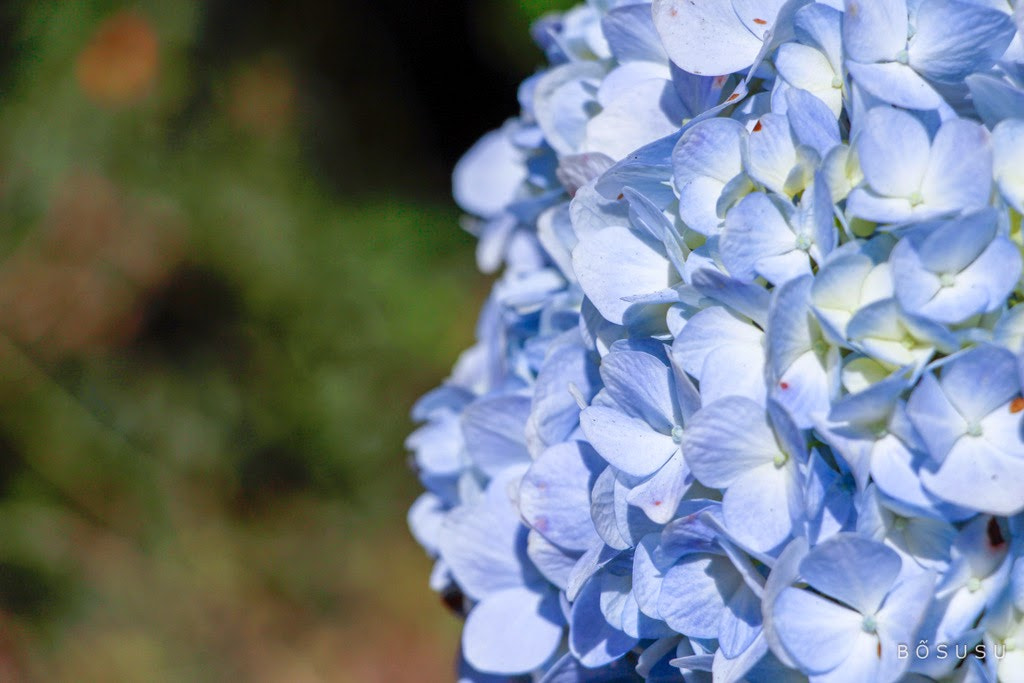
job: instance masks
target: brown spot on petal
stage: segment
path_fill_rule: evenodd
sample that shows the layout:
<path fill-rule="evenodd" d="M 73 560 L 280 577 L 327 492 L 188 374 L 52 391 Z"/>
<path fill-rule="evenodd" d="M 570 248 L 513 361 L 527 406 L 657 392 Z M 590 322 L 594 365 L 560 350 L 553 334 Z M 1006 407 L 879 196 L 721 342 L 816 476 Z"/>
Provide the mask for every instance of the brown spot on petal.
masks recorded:
<path fill-rule="evenodd" d="M 780 382 L 779 387 L 784 390 L 786 390 L 791 386 L 786 382 Z"/>
<path fill-rule="evenodd" d="M 663 501 L 657 500 L 652 502 L 654 506 L 659 506 L 661 505 Z"/>
<path fill-rule="evenodd" d="M 754 126 L 753 128 L 753 132 L 758 132 L 762 130 L 763 126 L 760 120 L 758 120 Z"/>
<path fill-rule="evenodd" d="M 726 101 L 733 101 L 739 98 L 739 94 L 738 93 L 734 93 L 728 97 Z"/>
<path fill-rule="evenodd" d="M 617 200 L 621 200 L 624 198 L 624 194 L 622 193 L 621 193 L 617 196 Z"/>
<path fill-rule="evenodd" d="M 882 657 L 882 646 L 880 640 L 877 644 L 877 655 L 880 660 Z"/>
<path fill-rule="evenodd" d="M 1019 413 L 1024 410 L 1024 397 L 1017 397 L 1011 401 L 1009 408 L 1010 413 L 1014 414 Z"/>
<path fill-rule="evenodd" d="M 759 18 L 755 18 L 754 17 L 753 22 L 760 25 L 766 25 L 768 22 L 766 20 Z"/>
<path fill-rule="evenodd" d="M 987 532 L 989 543 L 992 548 L 997 548 L 1005 544 L 1005 540 L 998 522 L 996 518 L 992 517 L 987 526 Z"/>
<path fill-rule="evenodd" d="M 672 17 L 676 17 L 678 14 L 678 10 L 674 7 L 669 10 L 669 15 Z"/>

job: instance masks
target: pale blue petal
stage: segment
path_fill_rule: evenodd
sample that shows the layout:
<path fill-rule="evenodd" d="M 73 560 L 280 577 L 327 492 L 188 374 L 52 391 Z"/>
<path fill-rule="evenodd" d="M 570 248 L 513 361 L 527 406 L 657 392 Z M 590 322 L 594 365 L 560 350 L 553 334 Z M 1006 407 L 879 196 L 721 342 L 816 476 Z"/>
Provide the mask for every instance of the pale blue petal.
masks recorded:
<path fill-rule="evenodd" d="M 518 511 L 510 496 L 509 487 L 516 483 L 512 471 L 492 480 L 482 498 L 475 504 L 454 509 L 448 514 L 440 531 L 438 544 L 441 554 L 463 591 L 472 599 L 480 599 L 496 591 L 522 586 L 532 578 L 520 559 L 525 550 L 526 528 L 521 523 Z"/>
<path fill-rule="evenodd" d="M 921 436 L 934 460 L 941 462 L 957 440 L 966 432 L 967 423 L 950 401 L 933 375 L 929 373 L 922 376 L 916 388 L 908 399 L 907 410 L 908 417 Z"/>
<path fill-rule="evenodd" d="M 908 198 L 883 196 L 863 187 L 853 188 L 847 199 L 847 210 L 853 216 L 880 223 L 893 223 L 910 219 L 913 214 L 913 207 Z"/>
<path fill-rule="evenodd" d="M 666 622 L 676 631 L 692 638 L 717 638 L 726 607 L 725 602 L 738 590 L 748 590 L 729 560 L 725 556 L 697 554 L 684 557 L 667 572 L 663 581 L 658 610 Z"/>
<path fill-rule="evenodd" d="M 750 400 L 739 396 L 722 399 L 710 404 L 694 415 L 684 434 L 683 452 L 690 469 L 701 483 L 716 488 L 725 488 L 732 485 L 745 474 L 754 468 L 774 461 L 779 452 L 774 436 L 765 419 L 765 408 Z"/>
<path fill-rule="evenodd" d="M 453 191 L 456 201 L 463 210 L 484 218 L 490 218 L 502 212 L 514 199 L 526 179 L 527 171 L 521 152 L 512 145 L 508 131 L 496 130 L 485 135 L 465 154 L 456 166 L 453 175 Z"/>
<path fill-rule="evenodd" d="M 794 16 L 794 23 L 795 35 L 800 42 L 809 45 L 814 45 L 822 51 L 828 59 L 833 71 L 837 73 L 841 71 L 842 49 L 842 31 L 843 13 L 837 9 L 829 6 L 825 3 L 811 3 L 798 10 Z M 843 2 L 838 2 L 839 8 L 843 6 Z"/>
<path fill-rule="evenodd" d="M 921 183 L 920 192 L 927 205 L 942 209 L 972 209 L 985 207 L 991 194 L 993 166 L 989 132 L 978 123 L 961 119 L 946 121 L 938 131 L 932 144 L 928 169 Z"/>
<path fill-rule="evenodd" d="M 654 141 L 631 153 L 625 158 L 617 163 L 596 180 L 595 187 L 606 199 L 616 199 L 625 187 L 631 187 L 643 194 L 660 208 L 665 208 L 676 199 L 672 186 L 664 181 L 669 177 L 674 155 L 673 151 L 681 137 L 679 131 Z"/>
<path fill-rule="evenodd" d="M 879 636 L 891 647 L 898 643 L 909 643 L 914 637 L 935 592 L 935 579 L 931 573 L 925 572 L 899 582 L 888 595 L 877 615 L 877 624 Z"/>
<path fill-rule="evenodd" d="M 442 500 L 431 493 L 427 492 L 420 495 L 409 509 L 407 517 L 410 530 L 418 543 L 422 546 L 432 555 L 437 555 L 437 546 L 441 528 L 445 517 L 445 511 Z"/>
<path fill-rule="evenodd" d="M 814 674 L 824 673 L 835 669 L 849 656 L 861 627 L 862 618 L 858 613 L 804 590 L 786 587 L 779 595 L 772 610 L 772 620 L 779 642 L 802 671 Z"/>
<path fill-rule="evenodd" d="M 666 255 L 679 274 L 685 273 L 685 257 L 682 239 L 674 226 L 663 211 L 659 210 L 647 197 L 630 187 L 625 187 L 622 194 L 630 206 L 629 216 L 634 225 L 647 231 L 649 235 L 664 246 Z"/>
<path fill-rule="evenodd" d="M 586 124 L 589 119 L 597 85 L 605 72 L 604 66 L 598 62 L 581 60 L 567 63 L 553 68 L 538 79 L 534 96 L 534 113 L 549 145 L 560 154 L 572 154 L 578 152 L 584 137 Z"/>
<path fill-rule="evenodd" d="M 853 642 L 845 659 L 839 666 L 828 672 L 813 677 L 814 683 L 861 683 L 865 681 L 886 681 L 893 683 L 899 679 L 899 675 L 885 676 L 880 670 L 888 658 L 896 654 L 893 646 L 893 653 L 888 653 L 885 645 L 882 646 L 882 657 L 878 655 L 880 641 L 876 635 L 860 631 L 850 636 Z M 909 660 L 898 660 L 899 667 L 906 668 Z"/>
<path fill-rule="evenodd" d="M 795 524 L 802 521 L 798 512 L 803 508 L 802 496 L 794 465 L 779 468 L 770 462 L 750 469 L 737 477 L 727 489 L 723 498 L 723 513 L 726 527 L 740 543 L 756 551 L 769 552 L 778 547 L 791 537 L 800 534 Z"/>
<path fill-rule="evenodd" d="M 668 434 L 677 422 L 673 398 L 674 381 L 672 369 L 660 359 L 648 353 L 636 351 L 616 351 L 605 356 L 601 363 L 600 372 L 606 391 L 629 416 L 644 420 L 653 430 Z"/>
<path fill-rule="evenodd" d="M 709 268 L 702 268 L 693 273 L 691 280 L 693 287 L 702 294 L 728 307 L 734 311 L 751 319 L 754 323 L 763 328 L 767 322 L 770 294 L 762 287 L 753 283 L 744 283 Z"/>
<path fill-rule="evenodd" d="M 747 196 L 727 214 L 720 244 L 723 262 L 732 276 L 741 281 L 751 281 L 759 275 L 759 263 L 763 258 L 791 252 L 795 249 L 796 239 L 792 229 L 777 207 L 764 193 L 754 193 Z"/>
<path fill-rule="evenodd" d="M 813 351 L 809 351 L 799 357 L 780 375 L 772 390 L 772 398 L 783 406 L 792 417 L 798 426 L 805 429 L 811 427 L 816 419 L 827 415 L 830 407 L 830 400 L 837 390 L 832 378 Z"/>
<path fill-rule="evenodd" d="M 574 567 L 578 559 L 576 552 L 570 553 L 553 544 L 536 531 L 531 529 L 527 537 L 527 556 L 544 578 L 560 590 L 566 590 Z M 600 539 L 596 539 L 599 544 Z"/>
<path fill-rule="evenodd" d="M 679 207 L 680 217 L 687 227 L 694 231 L 706 236 L 710 236 L 718 233 L 723 223 L 723 219 L 717 212 L 717 204 L 725 186 L 720 180 L 706 176 L 698 176 L 681 185 L 679 191 Z"/>
<path fill-rule="evenodd" d="M 792 540 L 779 555 L 766 580 L 762 597 L 763 631 L 765 639 L 775 656 L 787 667 L 793 668 L 797 666 L 783 645 L 775 626 L 776 602 L 780 594 L 788 589 L 790 585 L 797 580 L 799 573 L 799 564 L 808 551 L 808 540 L 801 537 Z"/>
<path fill-rule="evenodd" d="M 790 131 L 790 125 L 788 117 L 770 112 L 759 119 L 759 123 L 749 135 L 747 156 L 745 160 L 745 167 L 749 176 L 769 189 L 780 194 L 786 194 L 786 182 L 797 161 L 796 150 Z"/>
<path fill-rule="evenodd" d="M 686 554 L 699 553 L 721 553 L 719 543 L 720 533 L 708 521 L 707 515 L 720 514 L 720 503 L 706 500 L 686 500 L 677 512 L 680 516 L 665 526 L 661 533 L 661 546 L 655 558 L 660 562 L 672 562 Z"/>
<path fill-rule="evenodd" d="M 592 399 L 600 385 L 596 355 L 580 343 L 570 343 L 552 349 L 544 361 L 534 386 L 530 423 L 535 431 L 539 444 L 530 443 L 532 454 L 534 445 L 542 447 L 565 441 L 578 425 L 580 408 L 570 387 L 574 387 L 577 394 L 587 401 Z"/>
<path fill-rule="evenodd" d="M 923 124 L 909 113 L 886 107 L 871 109 L 867 114 L 856 142 L 860 163 L 866 182 L 879 194 L 891 197 L 907 197 L 919 189 L 928 169 L 930 148 L 928 133 Z"/>
<path fill-rule="evenodd" d="M 620 63 L 631 61 L 646 61 L 663 63 L 668 60 L 654 25 L 650 6 L 645 4 L 632 4 L 610 10 L 601 20 L 602 31 L 614 56 Z"/>
<path fill-rule="evenodd" d="M 569 550 L 584 550 L 601 541 L 592 524 L 590 512 L 590 487 L 599 470 L 599 458 L 588 443 L 573 441 L 556 445 L 544 451 L 534 462 L 520 484 L 518 501 L 521 514 L 528 524 L 550 541 Z"/>
<path fill-rule="evenodd" d="M 689 472 L 681 451 L 676 451 L 672 456 L 654 475 L 632 488 L 626 499 L 630 504 L 639 508 L 653 521 L 659 524 L 664 524 L 670 521 L 689 485 Z"/>
<path fill-rule="evenodd" d="M 660 250 L 625 227 L 609 227 L 582 239 L 573 251 L 573 267 L 583 291 L 605 318 L 616 324 L 623 324 L 632 304 L 622 298 L 634 295 L 647 294 L 667 288 L 674 283 L 671 264 Z"/>
<path fill-rule="evenodd" d="M 660 557 L 659 547 L 661 535 L 656 532 L 643 537 L 635 549 L 632 579 L 632 587 L 635 598 L 640 609 L 649 616 L 656 619 L 662 619 L 658 606 L 664 574 L 673 565 Z"/>
<path fill-rule="evenodd" d="M 938 472 L 922 471 L 921 476 L 926 488 L 941 499 L 966 508 L 995 515 L 1012 516 L 1024 509 L 1024 497 L 1020 494 L 1024 489 L 1024 457 L 1007 454 L 991 445 L 983 438 L 962 437 L 950 450 Z"/>
<path fill-rule="evenodd" d="M 718 638 L 720 647 L 724 656 L 728 658 L 735 658 L 744 652 L 761 632 L 762 619 L 760 598 L 744 584 L 736 590 L 726 601 L 726 607 L 719 630 Z"/>
<path fill-rule="evenodd" d="M 921 3 L 916 15 L 915 34 L 908 47 L 909 64 L 925 78 L 948 83 L 957 83 L 975 71 L 984 70 L 1003 54 L 1013 37 L 1016 29 L 1009 13 L 975 3 L 958 0 L 929 0 Z"/>
<path fill-rule="evenodd" d="M 909 109 L 930 110 L 942 107 L 945 103 L 941 95 L 909 66 L 896 62 L 865 64 L 854 62 L 847 62 L 848 69 L 856 84 L 878 99 Z"/>
<path fill-rule="evenodd" d="M 851 533 L 838 535 L 821 543 L 800 563 L 800 574 L 812 587 L 824 594 L 836 598 L 863 614 L 874 614 L 900 574 L 902 561 L 896 552 L 883 544 Z"/>
<path fill-rule="evenodd" d="M 675 91 L 672 82 L 664 78 L 656 78 L 642 81 L 632 85 L 606 106 L 586 124 L 586 133 L 583 145 L 588 151 L 603 154 L 615 160 L 624 158 L 632 151 L 678 130 L 688 113 Z"/>
<path fill-rule="evenodd" d="M 673 369 L 673 375 L 675 382 L 675 392 L 680 412 L 685 422 L 700 408 L 702 403 L 700 394 L 682 365 L 679 358 L 677 358 L 673 350 L 669 352 L 670 361 Z"/>
<path fill-rule="evenodd" d="M 894 59 L 897 53 L 906 47 L 907 29 L 907 6 L 905 0 L 845 0 L 845 11 L 842 24 L 843 46 L 849 59 L 866 63 Z"/>
<path fill-rule="evenodd" d="M 701 122 L 688 129 L 680 138 L 672 153 L 673 176 L 678 188 L 696 178 L 703 177 L 713 178 L 724 185 L 742 171 L 742 162 L 747 134 L 742 124 L 735 120 L 724 118 L 713 118 Z"/>
<path fill-rule="evenodd" d="M 469 613 L 463 633 L 463 653 L 467 661 L 475 668 L 487 673 L 508 674 L 526 673 L 538 668 L 553 656 L 562 638 L 561 613 L 554 593 L 545 594 L 521 588 L 512 588 L 491 595 L 476 605 Z"/>
<path fill-rule="evenodd" d="M 729 74 L 749 67 L 754 61 L 762 47 L 762 39 L 749 31 L 733 8 L 732 0 L 710 0 L 700 3 L 691 3 L 684 0 L 655 0 L 652 7 L 654 22 L 669 57 L 673 62 L 690 73 L 711 76 Z M 776 15 L 758 17 L 766 21 L 764 28 L 768 30 Z M 770 12 L 773 6 L 776 13 L 781 2 L 765 2 Z"/>
<path fill-rule="evenodd" d="M 842 109 L 842 88 L 833 88 L 833 80 L 836 74 L 826 55 L 814 47 L 793 42 L 781 45 L 775 59 L 775 64 L 783 80 L 781 82 L 790 85 L 782 94 L 786 108 L 785 114 L 790 115 L 793 105 L 789 100 L 789 93 L 798 90 L 808 92 L 809 96 L 817 98 L 826 108 L 835 123 Z M 775 99 L 773 95 L 773 108 L 778 111 L 774 105 Z"/>
<path fill-rule="evenodd" d="M 986 417 L 980 421 L 980 427 L 986 441 L 998 449 L 1009 454 L 1015 454 L 1024 452 L 1024 416 L 1020 415 L 1019 404 L 1015 406 L 1013 398 L 997 408 Z"/>
<path fill-rule="evenodd" d="M 648 476 L 658 470 L 678 448 L 671 436 L 653 430 L 646 421 L 631 417 L 618 410 L 599 406 L 592 406 L 581 412 L 581 427 L 587 438 L 601 456 L 616 468 L 635 476 Z"/>
<path fill-rule="evenodd" d="M 1022 269 L 1020 249 L 1006 237 L 1000 236 L 995 239 L 975 261 L 958 276 L 957 284 L 972 292 L 977 291 L 982 293 L 985 303 L 982 307 L 983 312 L 991 312 L 1000 308 L 1018 284 Z"/>
<path fill-rule="evenodd" d="M 915 467 L 915 457 L 900 439 L 890 434 L 878 441 L 872 449 L 870 473 L 873 481 L 884 494 L 915 509 L 923 511 L 932 509 L 935 504 L 934 498 L 925 491 L 920 479 L 918 467 Z M 927 457 L 921 454 L 918 459 Z"/>
<path fill-rule="evenodd" d="M 593 579 L 587 583 L 576 597 L 571 609 L 569 646 L 572 653 L 583 665 L 589 668 L 604 666 L 620 658 L 637 644 L 638 639 L 631 637 L 609 625 L 602 614 L 600 604 L 601 591 L 599 581 Z"/>
<path fill-rule="evenodd" d="M 967 76 L 965 81 L 969 88 L 973 103 L 981 118 L 990 128 L 995 126 L 1001 121 L 1019 116 L 1024 109 L 1024 91 L 1010 83 L 993 75 L 982 73 L 977 73 Z M 1017 209 L 1021 208 L 1018 204 Z"/>
<path fill-rule="evenodd" d="M 960 414 L 969 421 L 979 420 L 1006 403 L 1021 391 L 1015 372 L 1016 360 L 1013 354 L 1002 348 L 991 346 L 980 346 L 971 349 L 943 368 L 940 383 L 943 392 Z"/>
<path fill-rule="evenodd" d="M 481 398 L 469 406 L 463 413 L 462 426 L 466 447 L 475 464 L 492 477 L 512 464 L 528 463 L 530 459 L 525 442 L 525 424 L 530 412 L 531 400 L 526 396 L 499 396 Z"/>
<path fill-rule="evenodd" d="M 935 273 L 957 273 L 965 268 L 978 257 L 995 236 L 997 213 L 991 209 L 986 209 L 963 216 L 940 222 L 921 242 L 917 249 L 922 265 Z"/>
<path fill-rule="evenodd" d="M 807 146 L 815 150 L 821 158 L 825 157 L 831 149 L 842 142 L 837 118 L 827 104 L 813 94 L 802 89 L 791 89 L 786 95 L 788 106 L 787 117 L 794 137 L 798 144 Z"/>
<path fill-rule="evenodd" d="M 688 373 L 700 381 L 709 356 L 717 349 L 726 346 L 758 350 L 762 347 L 763 333 L 756 328 L 721 306 L 714 306 L 705 309 L 691 318 L 673 344 L 673 356 Z"/>
<path fill-rule="evenodd" d="M 767 334 L 767 352 L 772 375 L 776 377 L 780 375 L 799 358 L 812 348 L 812 340 L 809 327 L 811 323 L 809 309 L 811 288 L 814 281 L 813 277 L 807 276 L 789 281 L 773 289 Z"/>
<path fill-rule="evenodd" d="M 621 550 L 605 545 L 597 545 L 584 552 L 577 561 L 570 575 L 566 595 L 567 601 L 574 602 L 583 588 L 587 586 L 596 572 L 611 562 L 618 560 L 622 554 Z"/>

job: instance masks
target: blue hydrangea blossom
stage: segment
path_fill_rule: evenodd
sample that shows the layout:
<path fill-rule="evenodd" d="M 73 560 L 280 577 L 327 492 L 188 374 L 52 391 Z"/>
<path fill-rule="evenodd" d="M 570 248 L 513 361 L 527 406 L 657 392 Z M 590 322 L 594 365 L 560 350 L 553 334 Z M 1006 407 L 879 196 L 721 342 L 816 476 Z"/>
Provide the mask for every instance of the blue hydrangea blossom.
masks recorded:
<path fill-rule="evenodd" d="M 535 24 L 533 35 L 549 61 L 519 92 L 521 114 L 482 138 L 454 169 L 454 194 L 478 243 L 479 267 L 499 274 L 479 319 L 476 344 L 460 358 L 447 382 L 417 403 L 412 415 L 420 425 L 406 442 L 425 491 L 408 512 L 413 535 L 436 561 L 430 583 L 465 620 L 457 673 L 459 681 L 802 681 L 1021 681 L 1024 663 L 1024 78 L 1021 6 L 1002 0 L 592 0 Z"/>

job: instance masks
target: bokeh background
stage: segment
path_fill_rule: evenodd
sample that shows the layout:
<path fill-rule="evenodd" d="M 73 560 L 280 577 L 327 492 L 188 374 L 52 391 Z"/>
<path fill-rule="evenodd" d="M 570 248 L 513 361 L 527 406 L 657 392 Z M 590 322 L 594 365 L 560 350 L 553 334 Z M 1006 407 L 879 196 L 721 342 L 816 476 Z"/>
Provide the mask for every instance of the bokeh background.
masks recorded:
<path fill-rule="evenodd" d="M 451 166 L 476 137 L 516 113 L 515 86 L 543 61 L 527 36 L 530 19 L 571 3 L 548 0 L 428 0 L 403 4 L 363 0 L 48 1 L 0 3 L 0 485 L 0 681 L 285 681 L 451 681 L 460 625 L 427 586 L 430 563 L 408 534 L 404 513 L 419 489 L 403 446 L 413 400 L 443 379 L 460 350 L 471 344 L 475 316 L 490 283 L 475 272 L 472 237 L 461 231 L 449 188 Z"/>

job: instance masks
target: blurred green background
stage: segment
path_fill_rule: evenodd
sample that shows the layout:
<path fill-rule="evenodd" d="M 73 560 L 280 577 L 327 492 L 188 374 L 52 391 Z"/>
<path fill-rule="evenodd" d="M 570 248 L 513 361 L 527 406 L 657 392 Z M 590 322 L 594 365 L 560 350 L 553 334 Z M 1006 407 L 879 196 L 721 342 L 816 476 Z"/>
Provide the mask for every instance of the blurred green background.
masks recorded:
<path fill-rule="evenodd" d="M 410 3 L 144 0 L 136 3 L 83 0 L 0 4 L 0 479 L 0 681 L 451 681 L 459 624 L 427 586 L 430 563 L 405 530 L 405 511 L 419 490 L 403 447 L 414 398 L 441 381 L 461 349 L 471 344 L 475 314 L 490 283 L 475 272 L 472 237 L 462 232 L 448 188 L 451 165 L 476 137 L 516 113 L 515 84 L 543 61 L 528 39 L 529 19 L 568 2 L 485 0 Z"/>

